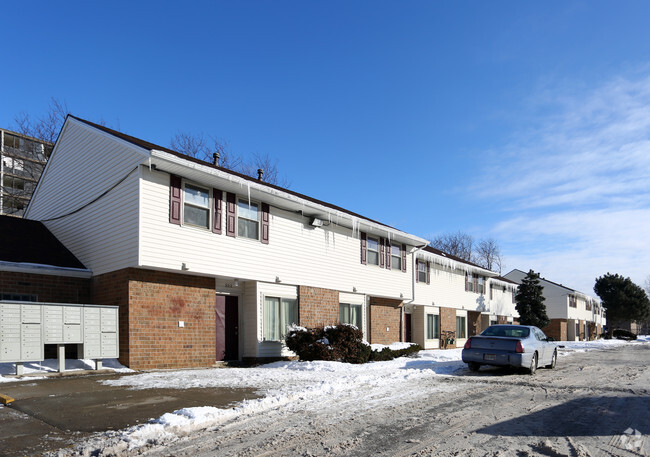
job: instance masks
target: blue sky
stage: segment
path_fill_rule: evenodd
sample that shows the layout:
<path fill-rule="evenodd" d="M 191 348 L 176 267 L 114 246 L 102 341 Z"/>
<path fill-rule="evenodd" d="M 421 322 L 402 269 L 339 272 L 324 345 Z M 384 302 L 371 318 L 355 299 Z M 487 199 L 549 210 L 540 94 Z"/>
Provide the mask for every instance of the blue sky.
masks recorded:
<path fill-rule="evenodd" d="M 39 2 L 29 1 L 4 4 L 3 39 L 1 126 L 11 128 L 18 113 L 44 114 L 52 97 L 67 103 L 72 113 L 167 147 L 175 132 L 203 133 L 224 139 L 238 155 L 267 154 L 273 157 L 294 190 L 338 205 L 423 237 L 461 229 L 477 238 L 494 237 L 503 249 L 505 268 L 534 269 L 549 279 L 591 294 L 595 278 L 608 272 L 625 274 L 641 285 L 650 273 L 650 32 L 650 3 L 641 1 L 460 2 L 309 1 L 211 2 Z"/>

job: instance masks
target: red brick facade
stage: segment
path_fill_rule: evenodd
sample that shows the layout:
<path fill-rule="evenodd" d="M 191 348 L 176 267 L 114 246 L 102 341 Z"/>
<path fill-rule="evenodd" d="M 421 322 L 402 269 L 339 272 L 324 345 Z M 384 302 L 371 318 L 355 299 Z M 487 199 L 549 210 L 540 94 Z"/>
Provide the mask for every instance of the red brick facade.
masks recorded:
<path fill-rule="evenodd" d="M 203 367 L 213 365 L 216 358 L 215 292 L 214 279 L 210 278 L 136 269 L 126 269 L 93 278 L 93 299 L 96 304 L 120 305 L 120 362 L 134 369 Z M 183 321 L 185 327 L 179 327 L 179 321 Z"/>
<path fill-rule="evenodd" d="M 468 311 L 467 316 L 467 335 L 468 337 L 480 334 L 482 330 L 481 317 L 481 312 Z"/>
<path fill-rule="evenodd" d="M 390 299 L 375 297 L 371 297 L 369 302 L 370 308 L 369 342 L 375 344 L 390 344 L 394 342 L 402 341 L 402 323 L 401 314 L 402 316 L 401 300 Z"/>
<path fill-rule="evenodd" d="M 90 303 L 90 279 L 38 274 L 15 272 L 0 271 L 0 293 L 12 294 L 31 295 L 35 296 L 37 302 L 64 303 L 68 303 L 85 304 Z"/>
<path fill-rule="evenodd" d="M 339 321 L 339 291 L 305 286 L 299 286 L 299 309 L 300 325 L 309 328 L 314 328 L 320 326 L 337 324 Z"/>
<path fill-rule="evenodd" d="M 542 329 L 545 334 L 546 335 L 553 338 L 557 341 L 567 341 L 567 319 L 551 319 L 549 325 Z"/>
<path fill-rule="evenodd" d="M 455 336 L 456 328 L 456 309 L 454 308 L 440 307 L 440 325 L 441 335 L 445 335 L 445 332 L 453 332 Z M 456 348 L 454 337 L 454 344 L 447 345 L 447 348 Z"/>

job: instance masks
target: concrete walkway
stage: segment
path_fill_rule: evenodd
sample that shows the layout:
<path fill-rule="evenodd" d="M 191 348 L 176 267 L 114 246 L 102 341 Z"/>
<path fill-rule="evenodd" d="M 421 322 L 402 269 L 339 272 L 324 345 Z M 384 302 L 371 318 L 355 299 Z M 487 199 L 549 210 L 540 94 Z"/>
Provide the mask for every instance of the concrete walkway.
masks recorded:
<path fill-rule="evenodd" d="M 0 406 L 0 456 L 40 455 L 44 452 L 66 447 L 92 433 L 125 428 L 157 418 L 166 413 L 185 407 L 210 406 L 225 408 L 243 400 L 257 398 L 252 389 L 217 389 L 213 388 L 129 390 L 123 387 L 113 387 L 102 384 L 101 380 L 114 379 L 132 374 L 87 374 L 80 376 L 57 377 L 0 384 L 0 393 L 16 399 L 7 406 Z"/>

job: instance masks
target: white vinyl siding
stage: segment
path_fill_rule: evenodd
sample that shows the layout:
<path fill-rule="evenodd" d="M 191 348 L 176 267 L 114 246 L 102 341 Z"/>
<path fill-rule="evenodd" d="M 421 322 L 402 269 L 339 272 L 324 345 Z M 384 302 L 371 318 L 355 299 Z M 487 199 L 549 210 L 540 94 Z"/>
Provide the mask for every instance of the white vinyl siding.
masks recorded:
<path fill-rule="evenodd" d="M 271 206 L 269 226 L 270 244 L 252 243 L 239 237 L 230 237 L 206 231 L 199 231 L 169 223 L 169 175 L 159 172 L 152 172 L 143 168 L 144 177 L 141 190 L 143 200 L 141 216 L 141 266 L 180 271 L 181 264 L 185 263 L 190 272 L 274 283 L 276 279 L 285 284 L 306 284 L 327 289 L 353 291 L 356 287 L 357 293 L 395 297 L 411 295 L 411 262 L 407 262 L 408 274 L 380 268 L 368 268 L 359 262 L 360 233 L 332 224 L 323 228 L 309 227 L 309 218 L 292 211 L 285 211 L 274 205 Z"/>
<path fill-rule="evenodd" d="M 51 157 L 26 216 L 30 219 L 43 220 L 71 214 L 62 218 L 43 222 L 56 237 L 89 269 L 96 275 L 138 264 L 138 222 L 139 202 L 138 179 L 141 171 L 135 169 L 146 157 L 128 144 L 105 135 L 95 133 L 93 129 L 71 119 L 67 124 L 55 152 Z M 106 192 L 104 196 L 92 204 L 92 202 Z"/>

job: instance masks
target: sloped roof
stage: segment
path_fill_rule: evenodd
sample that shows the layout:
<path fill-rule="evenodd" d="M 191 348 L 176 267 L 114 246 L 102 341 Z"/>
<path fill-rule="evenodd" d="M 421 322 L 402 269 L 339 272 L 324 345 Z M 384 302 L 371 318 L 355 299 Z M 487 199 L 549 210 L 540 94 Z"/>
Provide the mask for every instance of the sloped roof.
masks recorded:
<path fill-rule="evenodd" d="M 165 152 L 188 161 L 212 168 L 248 181 L 273 189 L 278 190 L 302 199 L 357 218 L 364 219 L 373 223 L 395 230 L 399 231 L 411 236 L 407 233 L 383 223 L 346 209 L 291 190 L 283 187 L 259 180 L 255 178 L 214 164 L 170 149 L 153 143 L 148 142 L 132 136 L 86 120 L 69 114 L 69 117 L 121 139 L 141 148 L 149 151 L 156 150 Z"/>
<path fill-rule="evenodd" d="M 64 268 L 87 269 L 50 231 L 40 222 L 11 216 L 0 215 L 0 237 L 2 244 L 0 251 L 0 262 L 5 262 L 44 265 Z"/>

